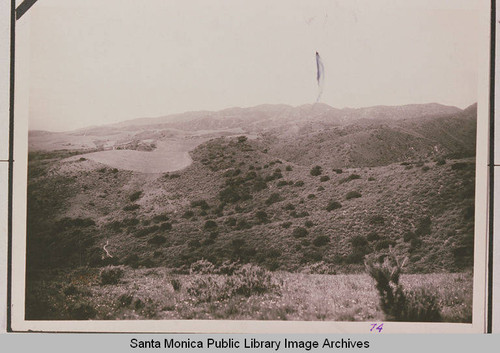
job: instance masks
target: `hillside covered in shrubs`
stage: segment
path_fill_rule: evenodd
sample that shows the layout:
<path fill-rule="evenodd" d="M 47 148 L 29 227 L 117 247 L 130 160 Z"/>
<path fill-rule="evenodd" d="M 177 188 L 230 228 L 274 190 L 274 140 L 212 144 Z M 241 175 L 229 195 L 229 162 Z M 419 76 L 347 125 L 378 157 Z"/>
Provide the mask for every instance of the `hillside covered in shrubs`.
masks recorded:
<path fill-rule="evenodd" d="M 208 303 L 236 296 L 248 297 L 264 295 L 280 296 L 288 291 L 279 272 L 306 275 L 360 274 L 365 272 L 365 260 L 389 253 L 408 259 L 404 271 L 405 275 L 472 271 L 474 249 L 475 106 L 462 110 L 432 106 L 438 112 L 416 118 L 420 111 L 413 106 L 404 111 L 408 118 L 397 118 L 399 110 L 380 108 L 370 111 L 338 111 L 321 107 L 315 116 L 308 117 L 307 111 L 287 111 L 290 115 L 279 125 L 270 106 L 246 111 L 252 117 L 238 134 L 224 130 L 207 130 L 214 120 L 194 120 L 194 131 L 209 131 L 207 137 L 196 135 L 198 146 L 190 152 L 191 164 L 184 169 L 166 173 L 145 173 L 113 167 L 93 161 L 87 154 L 96 149 L 48 150 L 30 149 L 28 175 L 27 248 L 27 304 L 35 318 L 51 316 L 35 305 L 40 300 L 56 301 L 57 296 L 77 296 L 82 307 L 58 309 L 71 317 L 107 317 L 104 313 L 93 312 L 80 283 L 73 288 L 57 289 L 48 282 L 60 280 L 61 273 L 81 273 L 91 286 L 121 286 L 125 279 L 142 271 L 164 269 L 173 292 Z M 134 127 L 139 131 L 132 140 L 140 144 L 137 136 L 146 136 L 150 145 L 168 137 L 171 123 L 178 133 L 188 126 L 177 122 L 155 125 L 155 133 L 146 131 L 154 125 Z M 128 317 L 125 308 L 143 311 L 149 306 L 143 297 L 138 305 L 127 293 L 121 300 L 124 317 Z M 245 284 L 237 276 L 246 271 L 257 275 L 261 284 Z M 346 317 L 359 319 L 378 316 L 348 313 Z M 296 318 L 295 310 L 276 316 Z M 260 125 L 258 112 L 268 109 Z M 185 280 L 194 271 L 200 279 Z M 45 301 L 44 310 L 58 305 Z M 367 119 L 368 112 L 376 112 L 376 117 Z M 146 313 L 140 317 L 165 317 Z M 186 145 L 197 145 L 186 136 Z M 298 276 L 284 280 L 296 283 Z M 230 123 L 221 116 L 219 124 Z M 346 121 L 355 115 L 359 120 Z"/>
<path fill-rule="evenodd" d="M 262 150 L 259 143 L 241 138 L 219 138 L 199 146 L 192 154 L 194 163 L 185 170 L 168 174 L 146 176 L 133 172 L 109 169 L 88 160 L 69 162 L 54 157 L 30 162 L 30 173 L 38 174 L 29 182 L 28 243 L 28 265 L 37 268 L 88 266 L 101 266 L 109 263 L 148 267 L 163 266 L 181 268 L 204 258 L 216 264 L 229 260 L 257 264 L 271 270 L 301 271 L 314 264 L 321 263 L 332 272 L 352 272 L 360 269 L 365 255 L 379 252 L 392 247 L 399 253 L 409 255 L 412 272 L 458 271 L 472 266 L 474 203 L 474 180 L 475 166 L 473 158 L 428 160 L 398 163 L 377 167 L 333 169 L 327 165 L 303 166 L 275 158 Z M 108 257 L 102 248 L 107 241 L 112 258 Z M 59 167 L 62 172 L 56 175 L 50 171 Z"/>

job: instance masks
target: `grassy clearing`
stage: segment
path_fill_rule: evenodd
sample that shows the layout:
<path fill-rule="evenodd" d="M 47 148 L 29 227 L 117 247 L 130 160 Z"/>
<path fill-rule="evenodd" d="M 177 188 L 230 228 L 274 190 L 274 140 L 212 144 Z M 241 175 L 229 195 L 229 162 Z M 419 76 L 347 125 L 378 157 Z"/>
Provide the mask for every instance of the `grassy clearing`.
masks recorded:
<path fill-rule="evenodd" d="M 372 280 L 367 274 L 328 275 L 275 272 L 260 282 L 265 284 L 264 291 L 249 283 L 241 283 L 236 275 L 204 274 L 177 274 L 166 268 L 135 269 L 127 268 L 119 283 L 103 285 L 100 280 L 98 270 L 82 269 L 69 272 L 64 271 L 32 273 L 34 280 L 29 281 L 27 292 L 27 319 L 219 319 L 254 320 L 294 320 L 359 321 L 384 320 L 384 315 L 379 306 L 379 299 Z M 403 275 L 400 282 L 407 288 L 415 289 L 419 287 L 431 289 L 436 293 L 444 322 L 470 322 L 472 313 L 472 273 L 456 273 L 452 274 L 419 274 Z"/>

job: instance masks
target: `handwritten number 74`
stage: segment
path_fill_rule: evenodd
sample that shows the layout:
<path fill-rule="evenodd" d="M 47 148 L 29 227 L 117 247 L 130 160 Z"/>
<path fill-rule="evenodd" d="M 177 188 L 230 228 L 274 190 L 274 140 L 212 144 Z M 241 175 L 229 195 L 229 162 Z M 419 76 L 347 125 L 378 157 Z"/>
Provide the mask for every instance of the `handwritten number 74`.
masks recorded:
<path fill-rule="evenodd" d="M 380 333 L 382 331 L 383 327 L 383 323 L 379 324 L 375 323 L 370 325 L 372 326 L 371 327 L 370 332 L 375 331 L 373 330 L 377 330 Z"/>

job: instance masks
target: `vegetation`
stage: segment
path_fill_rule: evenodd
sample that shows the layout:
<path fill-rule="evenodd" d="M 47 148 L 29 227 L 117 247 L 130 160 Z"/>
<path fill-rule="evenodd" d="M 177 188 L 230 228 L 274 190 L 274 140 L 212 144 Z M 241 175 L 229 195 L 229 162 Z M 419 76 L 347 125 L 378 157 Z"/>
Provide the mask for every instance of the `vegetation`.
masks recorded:
<path fill-rule="evenodd" d="M 132 202 L 134 202 L 139 199 L 142 195 L 142 191 L 137 191 L 133 193 L 129 196 L 129 200 Z"/>
<path fill-rule="evenodd" d="M 360 198 L 362 196 L 360 192 L 356 191 L 351 191 L 346 194 L 346 200 L 349 200 L 355 198 Z"/>
<path fill-rule="evenodd" d="M 326 208 L 327 211 L 330 211 L 341 208 L 342 206 L 339 202 L 334 200 L 330 200 L 327 205 Z"/>
<path fill-rule="evenodd" d="M 402 270 L 407 260 L 402 262 L 395 257 L 391 252 L 382 257 L 368 257 L 365 263 L 367 271 L 376 282 L 376 286 L 379 296 L 381 309 L 386 315 L 386 320 L 391 321 L 441 322 L 441 314 L 436 295 L 426 288 L 421 288 L 412 291 L 404 290 L 402 285 L 399 283 Z"/>
<path fill-rule="evenodd" d="M 103 268 L 100 273 L 100 280 L 102 285 L 114 284 L 118 284 L 120 279 L 123 277 L 124 273 L 124 269 L 121 267 L 112 266 L 108 266 L 108 267 Z"/>
<path fill-rule="evenodd" d="M 338 274 L 325 262 L 319 261 L 306 266 L 303 273 L 269 272 L 253 265 L 249 266 L 244 272 L 223 274 L 222 267 L 214 266 L 214 273 L 178 274 L 164 268 L 138 269 L 124 268 L 126 280 L 114 285 L 101 286 L 94 271 L 68 270 L 53 274 L 38 272 L 35 280 L 27 283 L 27 320 L 43 320 L 64 319 L 68 320 L 151 319 L 217 319 L 240 320 L 256 319 L 261 320 L 332 321 L 387 321 L 387 315 L 381 308 L 375 283 L 367 274 Z M 434 311 L 431 304 L 424 304 L 430 300 L 413 298 L 430 298 L 440 306 L 441 321 L 470 323 L 472 316 L 472 273 L 465 274 L 400 275 L 399 283 L 405 290 L 407 301 L 414 310 L 406 310 L 408 317 L 429 318 Z M 64 294 L 60 284 L 65 282 L 77 289 L 71 294 Z M 429 292 L 429 287 L 438 289 L 431 296 Z M 236 272 L 242 265 L 236 265 Z"/>
<path fill-rule="evenodd" d="M 339 180 L 339 184 L 341 184 L 349 182 L 353 180 L 360 179 L 361 177 L 360 175 L 356 174 L 352 174 L 347 177 Z"/>
<path fill-rule="evenodd" d="M 318 176 L 322 174 L 322 167 L 320 166 L 316 166 L 314 167 L 310 170 L 310 174 L 313 176 Z"/>
<path fill-rule="evenodd" d="M 442 321 L 468 322 L 469 318 L 471 279 L 469 275 L 473 264 L 474 226 L 474 159 L 461 155 L 442 156 L 448 160 L 440 166 L 436 156 L 406 158 L 406 166 L 431 166 L 425 173 L 420 168 L 406 169 L 400 165 L 401 159 L 388 163 L 364 164 L 352 153 L 353 161 L 332 160 L 320 149 L 313 149 L 319 156 L 301 162 L 301 155 L 284 158 L 277 142 L 227 137 L 207 141 L 190 153 L 194 164 L 178 172 L 144 178 L 140 173 L 104 168 L 90 159 L 61 162 L 70 155 L 65 152 L 30 153 L 28 197 L 27 315 L 33 317 L 98 319 L 121 318 L 242 318 L 321 320 L 382 320 L 387 315 L 377 304 L 377 290 L 362 270 L 366 257 L 383 255 L 390 249 L 398 256 L 408 256 L 408 265 L 400 280 L 406 303 L 415 302 L 399 315 L 410 317 L 432 317 L 433 303 L 439 306 Z M 252 285 L 239 283 L 234 272 L 247 265 L 260 268 L 249 271 L 272 281 L 265 291 L 252 290 Z M 123 269 L 123 276 L 114 284 L 101 284 L 101 271 L 107 267 Z M 214 266 L 204 273 L 189 273 L 191 266 L 202 260 Z M 334 171 L 311 176 L 312 161 Z M 187 291 L 203 290 L 206 283 L 206 301 L 201 301 Z M 342 201 L 353 190 L 363 196 L 362 200 Z M 155 293 L 152 282 L 163 284 L 164 292 Z M 315 297 L 314 290 L 327 294 L 329 300 Z M 343 301 L 357 292 L 355 305 Z M 109 242 L 107 249 L 114 257 L 108 257 L 102 247 Z M 193 284 L 198 276 L 200 286 Z M 138 289 L 132 283 L 145 286 Z"/>

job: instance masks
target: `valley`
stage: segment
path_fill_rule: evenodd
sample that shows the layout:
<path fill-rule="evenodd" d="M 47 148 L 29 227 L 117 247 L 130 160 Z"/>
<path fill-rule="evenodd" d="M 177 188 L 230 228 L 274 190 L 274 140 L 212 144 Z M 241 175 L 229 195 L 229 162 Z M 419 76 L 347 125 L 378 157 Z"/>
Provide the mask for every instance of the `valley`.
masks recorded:
<path fill-rule="evenodd" d="M 152 278 L 159 273 L 182 298 L 208 295 L 202 307 L 214 301 L 228 301 L 276 294 L 274 282 L 278 281 L 280 298 L 297 286 L 296 277 L 303 276 L 313 284 L 317 275 L 327 282 L 353 275 L 360 287 L 374 288 L 370 278 L 362 276 L 365 256 L 389 253 L 409 260 L 404 272 L 408 276 L 439 276 L 451 272 L 471 291 L 473 257 L 476 105 L 463 110 L 436 104 L 354 109 L 336 109 L 323 104 L 296 107 L 267 105 L 250 108 L 233 108 L 217 112 L 195 112 L 157 118 L 148 118 L 65 133 L 31 132 L 29 143 L 27 279 L 28 283 L 27 315 L 33 319 L 78 317 L 78 309 L 53 304 L 56 297 L 63 296 L 77 301 L 71 305 L 90 305 L 119 300 L 124 291 L 133 297 L 133 282 L 125 279 L 143 272 Z M 299 310 L 285 299 L 293 307 L 289 312 L 270 317 L 254 317 L 248 312 L 240 315 L 216 314 L 216 318 L 363 320 L 381 317 L 374 291 L 371 295 L 371 313 L 358 314 L 355 309 L 343 314 L 334 310 L 321 317 L 312 316 L 310 309 Z M 242 276 L 234 276 L 232 271 L 253 271 L 266 280 L 262 291 L 243 291 Z M 458 305 L 462 311 L 445 319 L 451 321 L 467 322 L 472 300 L 464 297 Z M 123 272 L 117 282 L 99 284 L 99 270 L 109 268 Z M 177 311 L 149 316 L 164 318 L 205 318 L 206 308 L 183 316 Z M 73 283 L 73 290 L 62 284 L 62 274 L 89 278 L 90 292 L 85 290 L 86 283 Z M 120 318 L 145 318 L 142 307 L 116 316 Z M 111 318 L 100 311 L 88 317 Z M 214 288 L 215 293 L 201 293 L 199 288 Z M 44 310 L 35 305 L 43 297 Z M 209 270 L 192 270 L 201 264 Z M 158 297 L 150 292 L 149 299 L 156 302 Z M 229 265 L 234 267 L 229 274 L 224 272 Z M 225 297 L 226 290 L 238 295 Z"/>

